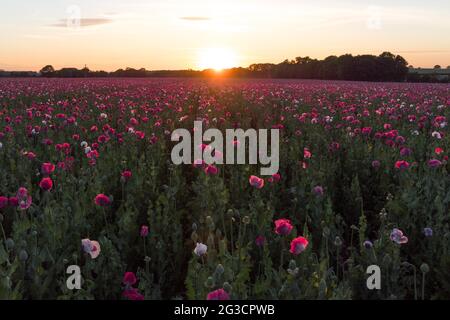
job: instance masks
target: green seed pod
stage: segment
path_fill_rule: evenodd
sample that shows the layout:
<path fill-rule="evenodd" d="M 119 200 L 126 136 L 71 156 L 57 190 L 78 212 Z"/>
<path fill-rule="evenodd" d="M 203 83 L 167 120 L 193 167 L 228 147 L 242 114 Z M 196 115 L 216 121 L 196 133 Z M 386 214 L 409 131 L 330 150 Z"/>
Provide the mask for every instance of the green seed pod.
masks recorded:
<path fill-rule="evenodd" d="M 28 259 L 28 255 L 27 251 L 23 250 L 21 250 L 19 254 L 19 259 L 23 262 L 24 262 Z"/>
<path fill-rule="evenodd" d="M 14 248 L 15 244 L 13 239 L 9 238 L 7 238 L 5 243 L 7 250 L 12 250 Z"/>
<path fill-rule="evenodd" d="M 194 222 L 192 225 L 192 229 L 194 232 L 197 231 L 197 227 L 198 228 L 196 223 Z"/>
<path fill-rule="evenodd" d="M 428 273 L 430 270 L 429 266 L 427 265 L 429 264 L 423 263 L 422 263 L 420 267 L 421 272 L 424 273 Z"/>
<path fill-rule="evenodd" d="M 328 227 L 324 227 L 323 230 L 323 235 L 324 237 L 328 237 L 330 234 L 330 229 Z"/>
<path fill-rule="evenodd" d="M 223 285 L 223 289 L 228 293 L 230 293 L 232 291 L 232 287 L 228 282 L 224 282 Z"/>
<path fill-rule="evenodd" d="M 198 238 L 198 236 L 196 232 L 194 232 L 196 231 L 192 232 L 191 236 L 191 240 L 195 243 L 197 242 Z"/>
<path fill-rule="evenodd" d="M 228 209 L 227 211 L 227 215 L 231 217 L 235 214 L 234 213 L 233 209 Z"/>
<path fill-rule="evenodd" d="M 224 272 L 224 268 L 222 264 L 218 264 L 216 268 L 216 271 L 215 271 L 218 275 L 222 275 Z"/>
<path fill-rule="evenodd" d="M 334 243 L 334 244 L 336 247 L 340 247 L 342 245 L 342 241 L 339 236 L 336 236 Z"/>
<path fill-rule="evenodd" d="M 212 288 L 214 287 L 214 281 L 212 277 L 210 277 L 212 276 L 208 277 L 205 283 L 205 285 L 206 287 L 211 289 Z"/>

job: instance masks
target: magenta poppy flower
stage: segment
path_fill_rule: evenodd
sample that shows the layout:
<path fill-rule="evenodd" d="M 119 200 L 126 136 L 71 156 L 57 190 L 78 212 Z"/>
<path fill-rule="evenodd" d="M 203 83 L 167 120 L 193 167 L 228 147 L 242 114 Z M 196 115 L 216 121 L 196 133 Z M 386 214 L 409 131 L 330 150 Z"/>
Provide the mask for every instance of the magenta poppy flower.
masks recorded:
<path fill-rule="evenodd" d="M 432 159 L 428 161 L 428 166 L 432 168 L 434 168 L 438 167 L 443 163 L 439 160 L 437 159 Z"/>
<path fill-rule="evenodd" d="M 140 236 L 143 237 L 147 237 L 149 232 L 149 230 L 148 226 L 144 225 L 142 225 L 140 231 Z"/>
<path fill-rule="evenodd" d="M 404 237 L 403 231 L 399 230 L 401 229 L 394 228 L 390 235 L 390 239 L 398 244 L 406 244 L 408 241 L 408 239 L 405 235 Z"/>
<path fill-rule="evenodd" d="M 218 168 L 216 166 L 212 165 L 209 165 L 205 167 L 204 172 L 208 175 L 216 175 L 218 172 Z"/>
<path fill-rule="evenodd" d="M 274 222 L 275 224 L 275 233 L 281 235 L 287 235 L 292 231 L 293 227 L 290 220 L 286 219 L 279 219 Z"/>
<path fill-rule="evenodd" d="M 300 236 L 292 240 L 290 246 L 290 251 L 292 254 L 297 255 L 304 251 L 308 245 L 309 241 L 305 238 Z"/>
<path fill-rule="evenodd" d="M 313 192 L 318 196 L 322 196 L 324 194 L 324 190 L 323 187 L 318 185 L 317 187 L 316 185 L 313 189 Z"/>
<path fill-rule="evenodd" d="M 13 196 L 12 198 L 11 196 L 8 200 L 8 205 L 12 207 L 17 207 L 19 206 L 19 202 L 17 197 Z"/>
<path fill-rule="evenodd" d="M 20 187 L 16 195 L 17 200 L 19 208 L 22 210 L 26 210 L 27 209 L 31 206 L 32 202 L 32 198 L 31 197 L 28 193 L 28 191 L 26 188 L 22 187 Z"/>
<path fill-rule="evenodd" d="M 136 284 L 137 280 L 136 276 L 135 275 L 133 272 L 125 272 L 122 283 L 129 286 Z"/>
<path fill-rule="evenodd" d="M 101 248 L 99 242 L 92 240 L 86 238 L 81 240 L 82 246 L 84 252 L 89 254 L 90 255 L 92 259 L 94 259 L 98 257 L 101 251 Z"/>
<path fill-rule="evenodd" d="M 44 175 L 49 175 L 54 172 L 55 168 L 55 165 L 51 163 L 43 163 L 41 167 L 41 173 Z"/>
<path fill-rule="evenodd" d="M 435 152 L 438 156 L 439 155 L 445 151 L 441 148 L 439 147 L 437 147 L 435 148 Z"/>
<path fill-rule="evenodd" d="M 402 160 L 400 160 L 395 163 L 395 168 L 398 169 L 402 170 L 403 169 L 408 169 L 410 165 L 409 162 Z"/>
<path fill-rule="evenodd" d="M 207 300 L 229 300 L 230 298 L 229 294 L 223 289 L 222 288 L 218 289 L 207 294 Z"/>
<path fill-rule="evenodd" d="M 262 178 L 256 177 L 258 176 L 251 175 L 249 179 L 249 181 L 250 185 L 258 189 L 261 189 L 264 185 L 264 179 Z"/>
<path fill-rule="evenodd" d="M 123 291 L 122 294 L 123 297 L 128 299 L 129 300 L 139 301 L 144 300 L 144 296 L 143 295 L 139 293 L 138 289 L 134 288 L 130 287 L 132 288 L 128 288 Z"/>
<path fill-rule="evenodd" d="M 0 196 L 0 209 L 6 208 L 8 205 L 8 198 L 3 196 Z"/>
<path fill-rule="evenodd" d="M 53 182 L 51 178 L 46 177 L 41 180 L 39 184 L 40 188 L 44 190 L 45 191 L 49 191 L 51 190 L 53 186 Z"/>
<path fill-rule="evenodd" d="M 121 173 L 121 179 L 126 182 L 126 181 L 130 180 L 132 176 L 132 172 L 130 170 L 126 170 Z"/>
<path fill-rule="evenodd" d="M 264 244 L 266 240 L 266 238 L 264 236 L 260 235 L 258 236 L 257 236 L 255 240 L 255 244 L 259 247 L 262 247 Z"/>
<path fill-rule="evenodd" d="M 96 205 L 104 207 L 104 206 L 108 206 L 111 202 L 110 198 L 107 196 L 103 194 L 99 194 L 95 197 L 94 201 Z"/>

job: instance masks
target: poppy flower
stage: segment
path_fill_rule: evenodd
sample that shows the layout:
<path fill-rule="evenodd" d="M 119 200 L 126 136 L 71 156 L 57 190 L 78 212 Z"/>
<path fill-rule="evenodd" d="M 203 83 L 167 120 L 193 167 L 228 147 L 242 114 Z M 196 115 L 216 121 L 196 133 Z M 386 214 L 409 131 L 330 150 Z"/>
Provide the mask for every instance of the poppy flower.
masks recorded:
<path fill-rule="evenodd" d="M 46 177 L 41 180 L 39 184 L 40 188 L 44 190 L 45 191 L 49 191 L 51 190 L 53 186 L 53 182 L 51 178 Z"/>
<path fill-rule="evenodd" d="M 261 189 L 264 185 L 264 179 L 262 178 L 256 177 L 258 176 L 251 175 L 249 179 L 249 181 L 250 185 L 258 189 Z"/>
<path fill-rule="evenodd" d="M 230 298 L 229 294 L 223 289 L 222 288 L 218 289 L 207 294 L 207 300 L 229 300 Z"/>
<path fill-rule="evenodd" d="M 125 272 L 122 282 L 126 285 L 132 286 L 132 285 L 136 284 L 137 280 L 137 279 L 134 273 L 132 272 Z"/>
<path fill-rule="evenodd" d="M 264 236 L 260 235 L 258 236 L 257 236 L 255 240 L 255 244 L 259 247 L 262 247 L 264 244 L 266 240 Z"/>
<path fill-rule="evenodd" d="M 140 231 L 140 236 L 143 237 L 147 237 L 148 233 L 149 233 L 149 229 L 148 226 L 144 225 L 142 225 Z"/>
<path fill-rule="evenodd" d="M 0 209 L 6 208 L 8 205 L 8 198 L 4 196 L 0 196 Z"/>
<path fill-rule="evenodd" d="M 275 224 L 275 233 L 281 235 L 287 235 L 292 231 L 293 227 L 290 220 L 286 219 L 279 219 L 274 222 Z"/>
<path fill-rule="evenodd" d="M 408 169 L 410 165 L 409 162 L 402 160 L 400 160 L 395 163 L 395 168 L 398 169 Z"/>
<path fill-rule="evenodd" d="M 205 244 L 201 243 L 197 243 L 195 249 L 194 248 L 194 253 L 198 256 L 204 256 L 202 255 L 206 254 L 207 250 L 207 246 Z"/>
<path fill-rule="evenodd" d="M 304 251 L 308 245 L 309 241 L 305 238 L 300 236 L 292 240 L 290 246 L 290 251 L 292 254 L 297 255 Z"/>
<path fill-rule="evenodd" d="M 322 196 L 324 194 L 324 190 L 323 187 L 318 185 L 317 187 L 316 185 L 313 189 L 313 192 L 318 196 Z"/>
<path fill-rule="evenodd" d="M 216 166 L 212 165 L 209 165 L 205 167 L 204 172 L 208 175 L 216 175 L 218 172 L 218 168 Z"/>
<path fill-rule="evenodd" d="M 121 173 L 121 180 L 124 182 L 126 182 L 131 179 L 132 175 L 132 172 L 130 170 L 126 170 Z"/>
<path fill-rule="evenodd" d="M 54 172 L 55 168 L 55 165 L 51 163 L 43 163 L 41 167 L 41 173 L 44 175 L 49 175 Z"/>
<path fill-rule="evenodd" d="M 408 242 L 408 238 L 406 237 L 400 229 L 394 228 L 391 233 L 390 235 L 390 239 L 398 244 L 404 244 Z"/>
<path fill-rule="evenodd" d="M 25 210 L 29 208 L 31 206 L 32 200 L 31 196 L 28 194 L 28 190 L 26 188 L 22 187 L 20 187 L 16 195 L 17 202 L 19 207 L 21 210 Z"/>
<path fill-rule="evenodd" d="M 139 293 L 138 289 L 134 288 L 127 288 L 129 289 L 125 289 L 122 294 L 123 297 L 128 299 L 129 300 L 139 301 L 144 300 L 144 296 L 143 295 Z"/>
<path fill-rule="evenodd" d="M 432 159 L 428 161 L 428 165 L 430 168 L 434 168 L 438 167 L 443 163 L 440 160 L 436 159 Z"/>
<path fill-rule="evenodd" d="M 110 198 L 107 196 L 103 194 L 99 194 L 95 197 L 94 201 L 96 205 L 104 207 L 104 206 L 108 206 L 111 202 Z"/>
<path fill-rule="evenodd" d="M 99 256 L 101 250 L 99 242 L 92 240 L 86 238 L 81 240 L 82 246 L 84 252 L 89 254 L 93 260 Z"/>

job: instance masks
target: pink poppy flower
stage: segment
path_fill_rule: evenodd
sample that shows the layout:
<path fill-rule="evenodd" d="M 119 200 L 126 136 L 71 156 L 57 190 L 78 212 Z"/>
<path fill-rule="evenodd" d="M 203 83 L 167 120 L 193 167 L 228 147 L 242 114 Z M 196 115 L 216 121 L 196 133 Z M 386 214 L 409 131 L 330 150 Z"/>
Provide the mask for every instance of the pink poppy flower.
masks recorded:
<path fill-rule="evenodd" d="M 43 163 L 41 167 L 41 173 L 44 175 L 49 175 L 54 172 L 56 166 L 51 163 Z"/>
<path fill-rule="evenodd" d="M 437 159 L 432 159 L 428 161 L 428 166 L 432 168 L 434 168 L 438 167 L 443 163 L 439 160 Z"/>
<path fill-rule="evenodd" d="M 81 241 L 83 249 L 84 252 L 89 254 L 93 260 L 99 256 L 101 250 L 99 242 L 92 240 L 85 238 L 87 239 L 82 239 Z"/>
<path fill-rule="evenodd" d="M 297 255 L 304 251 L 308 245 L 309 241 L 305 238 L 300 236 L 292 240 L 290 246 L 290 251 L 292 254 Z"/>
<path fill-rule="evenodd" d="M 134 288 L 130 287 L 132 288 L 125 289 L 122 294 L 123 297 L 128 299 L 129 300 L 140 301 L 144 300 L 144 296 L 143 295 L 139 293 L 138 289 Z"/>
<path fill-rule="evenodd" d="M 408 241 L 408 239 L 403 233 L 400 229 L 394 228 L 390 235 L 390 239 L 398 244 L 406 244 Z"/>
<path fill-rule="evenodd" d="M 223 289 L 222 288 L 218 289 L 207 294 L 207 300 L 229 300 L 230 298 L 229 294 Z"/>
<path fill-rule="evenodd" d="M 304 148 L 304 158 L 306 159 L 310 159 L 312 155 L 312 154 L 309 150 L 308 148 Z"/>
<path fill-rule="evenodd" d="M 395 163 L 395 168 L 398 169 L 408 169 L 410 165 L 407 161 L 401 160 L 400 160 Z"/>
<path fill-rule="evenodd" d="M 22 187 L 20 187 L 16 195 L 17 201 L 18 201 L 18 205 L 21 210 L 25 210 L 29 208 L 30 207 L 32 203 L 32 199 L 30 195 L 29 196 L 28 191 L 26 188 Z"/>
<path fill-rule="evenodd" d="M 249 179 L 249 181 L 250 185 L 258 189 L 259 189 L 263 188 L 264 184 L 264 179 L 262 178 L 256 177 L 258 176 L 251 175 Z"/>
<path fill-rule="evenodd" d="M 0 209 L 6 208 L 8 205 L 8 198 L 4 196 L 0 196 Z"/>
<path fill-rule="evenodd" d="M 212 165 L 207 165 L 209 166 L 205 167 L 204 172 L 208 175 L 216 175 L 218 172 L 218 168 L 216 166 Z"/>
<path fill-rule="evenodd" d="M 137 283 L 137 279 L 134 273 L 132 272 L 125 272 L 122 282 L 123 282 L 123 284 L 131 286 Z"/>
<path fill-rule="evenodd" d="M 125 182 L 126 182 L 131 179 L 132 175 L 132 172 L 130 170 L 126 170 L 121 173 L 121 179 Z"/>
<path fill-rule="evenodd" d="M 147 237 L 149 232 L 149 230 L 148 226 L 144 225 L 142 225 L 140 231 L 140 236 L 143 237 Z"/>
<path fill-rule="evenodd" d="M 275 233 L 281 235 L 287 235 L 292 231 L 293 227 L 290 220 L 286 219 L 279 219 L 274 222 L 275 224 Z"/>
<path fill-rule="evenodd" d="M 45 191 L 49 191 L 51 190 L 53 186 L 53 182 L 51 178 L 46 177 L 41 180 L 39 184 L 40 188 L 44 190 Z"/>
<path fill-rule="evenodd" d="M 104 207 L 104 206 L 108 206 L 111 202 L 110 198 L 107 196 L 103 194 L 99 194 L 95 197 L 94 201 L 96 205 Z"/>
<path fill-rule="evenodd" d="M 258 236 L 257 236 L 255 240 L 255 244 L 259 247 L 262 247 L 264 244 L 266 240 L 264 236 L 260 235 Z"/>

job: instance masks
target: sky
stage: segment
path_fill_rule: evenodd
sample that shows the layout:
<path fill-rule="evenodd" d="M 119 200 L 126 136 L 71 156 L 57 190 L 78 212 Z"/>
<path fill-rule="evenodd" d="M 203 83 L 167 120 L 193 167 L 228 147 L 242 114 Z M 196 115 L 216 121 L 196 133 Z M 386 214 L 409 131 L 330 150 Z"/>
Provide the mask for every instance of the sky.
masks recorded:
<path fill-rule="evenodd" d="M 39 70 L 49 63 L 56 68 L 88 66 L 92 70 L 110 71 L 127 67 L 139 68 L 143 67 L 149 70 L 170 69 L 200 69 L 208 67 L 218 67 L 247 66 L 253 63 L 271 62 L 276 63 L 299 56 L 308 56 L 321 59 L 331 55 L 350 54 L 379 54 L 384 51 L 400 54 L 414 67 L 432 67 L 437 64 L 446 67 L 450 65 L 450 0 L 444 0 L 314 0 L 130 0 L 126 1 L 112 0 L 0 0 L 0 70 Z"/>

